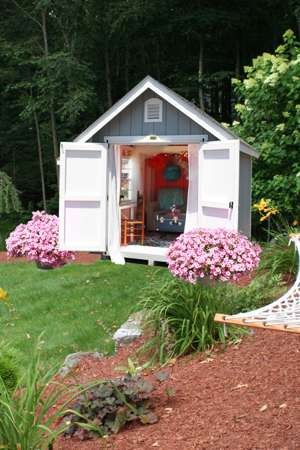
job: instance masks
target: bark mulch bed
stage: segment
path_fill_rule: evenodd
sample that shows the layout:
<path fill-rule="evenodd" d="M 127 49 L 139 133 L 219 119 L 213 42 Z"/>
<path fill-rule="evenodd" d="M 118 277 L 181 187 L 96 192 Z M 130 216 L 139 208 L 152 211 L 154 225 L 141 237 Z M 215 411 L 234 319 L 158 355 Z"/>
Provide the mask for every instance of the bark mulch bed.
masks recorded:
<path fill-rule="evenodd" d="M 61 438 L 55 446 L 55 450 L 84 450 L 107 449 L 130 450 L 146 449 L 178 450 L 227 449 L 240 450 L 300 450 L 300 336 L 270 331 L 257 331 L 238 344 L 229 346 L 224 352 L 220 350 L 205 358 L 200 354 L 180 359 L 165 369 L 170 375 L 170 379 L 160 384 L 157 380 L 152 402 L 156 413 L 159 417 L 159 422 L 151 425 L 132 424 L 117 435 L 108 438 L 81 442 L 74 439 L 68 440 Z M 126 349 L 121 349 L 117 355 L 101 361 L 84 360 L 76 372 L 76 377 L 81 382 L 104 377 L 116 377 L 117 373 L 114 369 L 133 352 L 134 345 Z M 175 390 L 174 396 L 168 397 L 166 388 Z"/>
<path fill-rule="evenodd" d="M 99 261 L 100 257 L 99 253 L 77 252 L 75 254 L 75 261 L 73 262 L 80 264 L 91 264 L 97 261 Z M 6 252 L 1 250 L 0 255 L 0 263 L 11 263 L 22 262 L 26 262 L 27 260 L 25 257 L 11 258 L 8 257 Z"/>

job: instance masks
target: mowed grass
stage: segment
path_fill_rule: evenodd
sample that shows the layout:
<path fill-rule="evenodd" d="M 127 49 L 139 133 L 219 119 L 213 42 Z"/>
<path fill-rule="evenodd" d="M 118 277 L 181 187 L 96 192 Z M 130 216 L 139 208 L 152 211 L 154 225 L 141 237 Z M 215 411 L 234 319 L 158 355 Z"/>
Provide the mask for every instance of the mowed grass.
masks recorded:
<path fill-rule="evenodd" d="M 137 304 L 141 290 L 145 286 L 150 284 L 158 278 L 164 279 L 170 276 L 165 267 L 151 267 L 139 264 L 127 264 L 123 266 L 115 265 L 107 261 L 100 261 L 90 265 L 83 265 L 71 264 L 55 270 L 40 270 L 32 263 L 0 264 L 0 287 L 8 291 L 9 297 L 8 308 L 4 304 L 0 304 L 0 340 L 11 343 L 13 347 L 19 350 L 23 364 L 30 358 L 33 344 L 38 336 L 43 332 L 43 341 L 42 358 L 48 365 L 61 364 L 67 354 L 79 351 L 97 351 L 109 354 L 114 351 L 112 336 L 115 330 L 127 319 L 129 314 L 137 310 Z"/>

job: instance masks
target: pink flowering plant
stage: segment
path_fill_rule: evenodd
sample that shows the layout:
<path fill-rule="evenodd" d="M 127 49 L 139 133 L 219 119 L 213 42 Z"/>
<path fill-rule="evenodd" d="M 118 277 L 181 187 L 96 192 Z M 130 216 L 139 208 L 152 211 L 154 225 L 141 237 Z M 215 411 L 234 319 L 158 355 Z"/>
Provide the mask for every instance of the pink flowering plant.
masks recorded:
<path fill-rule="evenodd" d="M 39 264 L 48 267 L 58 267 L 74 259 L 74 253 L 67 251 L 60 251 L 58 248 L 58 237 L 59 229 L 57 216 L 48 214 L 43 211 L 37 211 L 32 213 L 32 219 L 26 224 L 21 224 L 11 233 L 6 241 L 7 252 L 10 257 L 26 256 L 30 260 L 35 261 Z"/>
<path fill-rule="evenodd" d="M 235 231 L 224 229 L 198 229 L 180 235 L 169 247 L 167 258 L 169 270 L 176 277 L 194 284 L 204 278 L 208 278 L 212 280 L 229 281 L 236 281 L 244 274 L 252 271 L 259 265 L 261 249 L 259 245 L 251 243 L 247 237 Z"/>

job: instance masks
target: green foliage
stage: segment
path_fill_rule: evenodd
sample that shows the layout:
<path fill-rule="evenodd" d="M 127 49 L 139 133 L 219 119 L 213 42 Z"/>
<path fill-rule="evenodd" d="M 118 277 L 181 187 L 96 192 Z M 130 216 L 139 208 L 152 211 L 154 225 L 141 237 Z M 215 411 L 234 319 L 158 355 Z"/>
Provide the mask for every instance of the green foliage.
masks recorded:
<path fill-rule="evenodd" d="M 177 279 L 173 279 L 163 284 L 159 283 L 151 289 L 145 289 L 139 306 L 146 312 L 145 327 L 154 331 L 154 335 L 144 346 L 145 351 L 152 350 L 152 361 L 166 362 L 168 359 L 194 351 L 203 351 L 211 347 L 217 342 L 225 342 L 224 330 L 222 325 L 214 322 L 214 315 L 218 312 L 231 313 L 230 303 L 224 297 L 224 287 L 220 285 L 210 286 L 199 284 L 194 285 Z"/>
<path fill-rule="evenodd" d="M 34 118 L 36 112 L 40 130 L 47 199 L 56 194 L 56 164 L 53 153 L 53 141 L 71 141 L 101 114 L 146 75 L 150 74 L 195 103 L 199 103 L 199 88 L 204 91 L 204 100 L 206 111 L 218 120 L 230 122 L 233 99 L 230 79 L 233 72 L 242 77 L 240 60 L 247 65 L 253 56 L 272 49 L 282 31 L 295 24 L 295 7 L 291 2 L 273 1 L 206 2 L 174 0 L 129 0 L 57 1 L 1 0 L 4 13 L 0 17 L 0 87 L 1 118 L 0 123 L 0 166 L 9 174 L 13 174 L 16 185 L 22 192 L 22 204 L 32 201 L 36 210 L 41 197 L 40 175 Z M 50 122 L 50 109 L 52 109 L 57 133 L 53 134 Z M 200 41 L 204 44 L 203 65 L 200 64 Z"/>
<path fill-rule="evenodd" d="M 224 294 L 224 300 L 230 304 L 230 313 L 233 314 L 250 311 L 264 306 L 273 301 L 286 291 L 286 286 L 282 281 L 280 275 L 271 275 L 267 272 L 262 275 L 256 276 L 249 285 L 242 288 L 234 285 L 228 285 L 224 287 L 223 296 Z"/>
<path fill-rule="evenodd" d="M 78 399 L 68 412 L 68 414 L 65 418 L 65 422 L 68 428 L 65 432 L 65 436 L 74 436 L 82 440 L 89 439 L 97 435 L 104 436 L 114 433 L 115 434 L 129 422 L 139 419 L 143 424 L 154 423 L 158 420 L 149 407 L 149 395 L 154 387 L 147 381 L 141 377 L 128 375 L 124 377 L 99 383 L 86 390 Z"/>
<path fill-rule="evenodd" d="M 8 347 L 1 343 L 0 354 L 0 377 L 8 390 L 13 390 L 16 386 L 18 381 L 19 375 L 19 367 L 18 363 L 17 354 L 14 350 Z"/>
<path fill-rule="evenodd" d="M 214 322 L 214 315 L 218 313 L 233 314 L 258 308 L 274 300 L 277 296 L 282 294 L 286 288 L 281 282 L 281 276 L 266 274 L 254 279 L 248 286 L 242 287 L 227 283 L 217 283 L 210 285 L 197 284 L 193 285 L 176 279 L 167 282 L 163 285 L 159 283 L 151 289 L 145 289 L 139 306 L 146 311 L 146 320 L 145 327 L 153 332 L 153 337 L 143 346 L 142 351 L 148 353 L 151 362 L 164 363 L 170 359 L 194 351 L 204 351 L 219 342 L 224 343 L 226 339 L 223 326 Z M 234 327 L 229 327 L 228 332 L 229 340 L 243 331 Z"/>
<path fill-rule="evenodd" d="M 66 388 L 60 386 L 51 381 L 54 371 L 44 373 L 40 361 L 38 345 L 31 355 L 31 361 L 13 392 L 8 388 L 0 377 L 0 440 L 2 448 L 12 449 L 33 450 L 39 450 L 48 449 L 48 447 L 63 430 L 62 426 L 55 429 L 52 427 L 56 423 L 60 413 L 66 406 L 58 407 L 53 413 L 53 407 L 62 396 L 66 394 Z"/>
<path fill-rule="evenodd" d="M 15 187 L 10 177 L 4 172 L 0 170 L 0 214 L 6 213 L 7 214 L 13 211 L 17 212 L 21 210 L 21 205 L 18 192 Z"/>
<path fill-rule="evenodd" d="M 267 244 L 264 247 L 259 268 L 261 272 L 268 271 L 272 275 L 284 275 L 291 279 L 295 277 L 298 267 L 298 256 L 293 243 L 289 245 L 289 232 L 282 232 L 280 233 L 275 233 L 272 240 Z M 297 229 L 289 228 L 290 232 L 297 232 Z"/>
<path fill-rule="evenodd" d="M 255 162 L 253 190 L 254 200 L 258 201 L 261 197 L 272 199 L 283 215 L 287 215 L 292 219 L 297 219 L 300 212 L 299 200 L 300 192 L 300 161 L 299 157 L 300 127 L 300 46 L 291 30 L 289 30 L 283 35 L 284 43 L 277 48 L 274 54 L 265 53 L 253 60 L 252 66 L 245 68 L 247 76 L 244 81 L 236 80 L 235 87 L 240 103 L 235 106 L 239 116 L 239 122 L 235 122 L 233 129 L 240 135 L 260 150 L 260 158 Z"/>

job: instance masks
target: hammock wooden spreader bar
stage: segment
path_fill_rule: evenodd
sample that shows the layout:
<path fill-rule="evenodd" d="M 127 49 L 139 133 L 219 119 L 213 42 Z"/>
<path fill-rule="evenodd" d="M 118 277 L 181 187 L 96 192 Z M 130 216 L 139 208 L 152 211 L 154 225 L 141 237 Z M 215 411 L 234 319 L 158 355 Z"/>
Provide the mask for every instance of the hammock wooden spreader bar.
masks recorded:
<path fill-rule="evenodd" d="M 214 320 L 221 323 L 256 328 L 262 328 L 266 329 L 296 333 L 300 333 L 300 234 L 296 234 L 291 236 L 290 242 L 293 241 L 298 252 L 299 261 L 297 278 L 292 287 L 281 297 L 267 306 L 249 312 L 232 315 L 216 314 Z"/>

